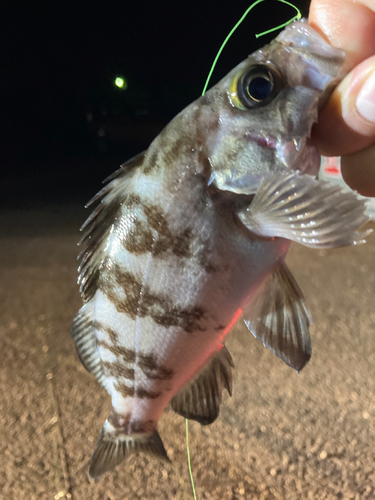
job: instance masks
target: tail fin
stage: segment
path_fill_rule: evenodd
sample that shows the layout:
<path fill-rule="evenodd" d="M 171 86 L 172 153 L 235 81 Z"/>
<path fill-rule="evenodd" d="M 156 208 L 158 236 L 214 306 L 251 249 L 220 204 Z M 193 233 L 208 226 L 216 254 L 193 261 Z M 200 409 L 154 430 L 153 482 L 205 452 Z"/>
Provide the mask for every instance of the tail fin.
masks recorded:
<path fill-rule="evenodd" d="M 142 451 L 169 461 L 167 454 L 161 439 L 156 429 L 151 433 L 139 433 L 131 435 L 127 435 L 116 429 L 107 419 L 101 431 L 100 436 L 90 463 L 89 474 L 90 478 L 97 478 L 106 472 L 112 471 L 113 469 L 132 453 Z"/>

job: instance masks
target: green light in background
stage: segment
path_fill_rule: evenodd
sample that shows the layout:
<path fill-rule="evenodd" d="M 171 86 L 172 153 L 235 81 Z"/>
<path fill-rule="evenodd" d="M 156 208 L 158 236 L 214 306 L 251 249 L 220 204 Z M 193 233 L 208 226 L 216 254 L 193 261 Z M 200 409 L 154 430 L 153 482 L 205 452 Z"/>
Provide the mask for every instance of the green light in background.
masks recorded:
<path fill-rule="evenodd" d="M 128 88 L 128 84 L 125 78 L 121 77 L 116 77 L 114 82 L 117 87 L 123 90 L 126 90 Z"/>

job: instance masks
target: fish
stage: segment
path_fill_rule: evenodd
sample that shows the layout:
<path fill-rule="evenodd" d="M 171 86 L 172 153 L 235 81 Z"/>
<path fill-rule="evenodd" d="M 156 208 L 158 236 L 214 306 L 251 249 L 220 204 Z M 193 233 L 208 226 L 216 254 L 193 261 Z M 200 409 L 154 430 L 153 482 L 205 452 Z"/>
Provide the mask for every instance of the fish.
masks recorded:
<path fill-rule="evenodd" d="M 232 395 L 234 363 L 224 340 L 241 319 L 251 333 L 287 364 L 299 372 L 311 358 L 309 327 L 312 320 L 301 290 L 284 261 L 292 242 L 319 249 L 363 243 L 370 232 L 360 229 L 367 221 L 364 202 L 356 194 L 317 178 L 321 158 L 310 134 L 321 108 L 342 76 L 345 53 L 329 44 L 304 20 L 289 25 L 269 44 L 247 57 L 206 93 L 183 110 L 163 129 L 146 150 L 125 163 L 108 179 L 104 187 L 88 204 L 96 207 L 83 226 L 78 281 L 84 304 L 73 321 L 71 331 L 81 362 L 111 396 L 112 409 L 103 426 L 89 466 L 89 477 L 96 478 L 113 469 L 132 453 L 146 452 L 160 459 L 169 460 L 157 427 L 158 420 L 168 405 L 179 415 L 207 426 L 218 417 L 224 389 Z"/>

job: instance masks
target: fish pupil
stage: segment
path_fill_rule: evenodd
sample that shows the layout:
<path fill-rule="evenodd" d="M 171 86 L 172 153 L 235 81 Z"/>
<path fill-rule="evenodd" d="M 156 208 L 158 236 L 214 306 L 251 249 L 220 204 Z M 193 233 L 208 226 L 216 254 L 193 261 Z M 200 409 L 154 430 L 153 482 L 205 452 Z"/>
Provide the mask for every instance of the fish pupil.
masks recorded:
<path fill-rule="evenodd" d="M 241 105 L 234 104 L 241 109 L 254 109 L 264 106 L 273 101 L 283 88 L 283 78 L 281 72 L 275 67 L 268 64 L 254 64 L 247 68 L 247 70 L 237 79 L 232 80 L 236 83 L 237 96 Z"/>
<path fill-rule="evenodd" d="M 251 98 L 257 101 L 260 101 L 266 98 L 271 94 L 272 86 L 270 80 L 260 76 L 254 78 L 249 82 L 247 90 L 248 93 Z"/>

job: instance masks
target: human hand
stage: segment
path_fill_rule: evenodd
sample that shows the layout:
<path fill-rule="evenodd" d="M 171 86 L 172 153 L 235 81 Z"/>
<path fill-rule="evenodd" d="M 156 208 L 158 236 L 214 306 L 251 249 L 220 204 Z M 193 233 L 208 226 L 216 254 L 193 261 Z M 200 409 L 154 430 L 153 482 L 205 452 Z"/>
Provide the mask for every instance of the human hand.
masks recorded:
<path fill-rule="evenodd" d="M 321 114 L 313 130 L 313 136 L 322 155 L 330 156 L 341 156 L 341 167 L 343 177 L 350 187 L 365 196 L 375 196 L 375 0 L 312 0 L 310 6 L 309 23 L 333 45 L 346 51 L 347 57 L 344 67 L 349 73 L 335 90 Z"/>

